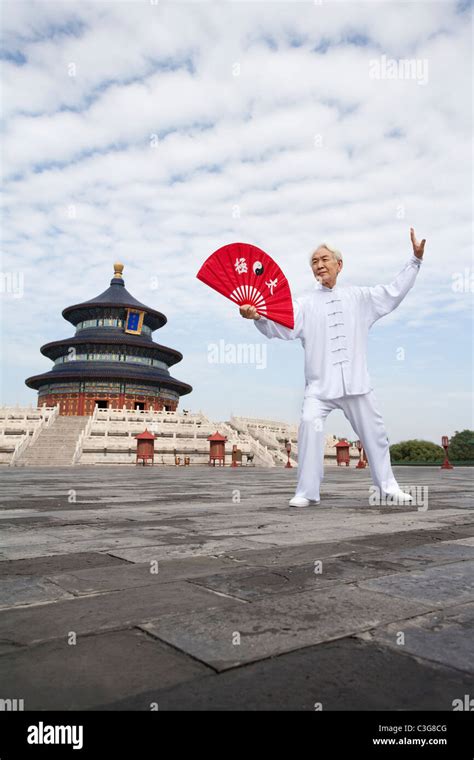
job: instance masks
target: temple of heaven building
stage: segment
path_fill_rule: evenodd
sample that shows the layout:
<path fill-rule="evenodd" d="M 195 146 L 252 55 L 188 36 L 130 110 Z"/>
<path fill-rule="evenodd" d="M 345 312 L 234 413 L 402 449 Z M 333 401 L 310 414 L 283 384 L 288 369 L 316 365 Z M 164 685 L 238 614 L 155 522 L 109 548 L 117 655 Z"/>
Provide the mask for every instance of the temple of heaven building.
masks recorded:
<path fill-rule="evenodd" d="M 168 410 L 173 411 L 177 409 L 179 397 L 193 391 L 191 386 L 172 377 L 168 369 L 183 358 L 180 352 L 154 342 L 151 334 L 168 322 L 163 314 L 139 302 L 126 290 L 122 274 L 124 265 L 117 263 L 114 267 L 114 275 L 107 290 L 91 300 L 65 308 L 61 315 L 76 328 L 75 337 L 46 344 L 41 349 L 42 354 L 53 360 L 55 364 L 49 372 L 31 377 L 25 381 L 28 387 L 38 390 L 38 405 L 54 406 L 59 404 L 61 415 L 91 415 L 96 404 L 100 408 L 114 408 Z"/>

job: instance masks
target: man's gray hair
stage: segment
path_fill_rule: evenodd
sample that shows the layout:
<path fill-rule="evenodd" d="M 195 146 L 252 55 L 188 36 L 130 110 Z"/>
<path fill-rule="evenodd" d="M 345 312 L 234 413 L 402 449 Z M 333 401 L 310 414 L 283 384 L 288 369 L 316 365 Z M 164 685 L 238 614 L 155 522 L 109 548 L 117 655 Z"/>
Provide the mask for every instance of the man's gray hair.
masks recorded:
<path fill-rule="evenodd" d="M 313 256 L 319 249 L 324 248 L 331 252 L 334 256 L 337 261 L 342 261 L 342 254 L 340 250 L 331 245 L 327 243 L 322 243 L 316 247 L 312 252 L 309 259 L 310 265 L 312 264 L 312 260 Z"/>

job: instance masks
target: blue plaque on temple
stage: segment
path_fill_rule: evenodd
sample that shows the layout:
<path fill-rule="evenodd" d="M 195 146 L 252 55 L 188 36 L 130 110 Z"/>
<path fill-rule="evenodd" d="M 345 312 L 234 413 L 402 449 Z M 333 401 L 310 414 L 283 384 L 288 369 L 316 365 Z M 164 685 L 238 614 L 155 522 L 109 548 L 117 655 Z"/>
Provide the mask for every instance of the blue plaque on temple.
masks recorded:
<path fill-rule="evenodd" d="M 137 313 L 129 313 L 127 325 L 127 329 L 130 330 L 136 331 L 138 328 L 140 315 Z"/>
<path fill-rule="evenodd" d="M 141 333 L 143 322 L 145 312 L 137 310 L 131 309 L 127 309 L 127 314 L 125 326 L 125 332 L 133 334 L 140 335 Z"/>

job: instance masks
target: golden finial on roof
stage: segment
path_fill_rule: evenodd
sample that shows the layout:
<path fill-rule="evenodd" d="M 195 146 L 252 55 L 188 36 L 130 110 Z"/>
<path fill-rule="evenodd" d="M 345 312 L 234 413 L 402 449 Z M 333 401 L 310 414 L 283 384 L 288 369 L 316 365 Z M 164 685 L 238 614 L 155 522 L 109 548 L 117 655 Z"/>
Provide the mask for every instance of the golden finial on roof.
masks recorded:
<path fill-rule="evenodd" d="M 121 263 L 117 262 L 118 263 L 114 263 L 114 278 L 122 278 L 122 274 L 124 267 L 125 266 Z"/>

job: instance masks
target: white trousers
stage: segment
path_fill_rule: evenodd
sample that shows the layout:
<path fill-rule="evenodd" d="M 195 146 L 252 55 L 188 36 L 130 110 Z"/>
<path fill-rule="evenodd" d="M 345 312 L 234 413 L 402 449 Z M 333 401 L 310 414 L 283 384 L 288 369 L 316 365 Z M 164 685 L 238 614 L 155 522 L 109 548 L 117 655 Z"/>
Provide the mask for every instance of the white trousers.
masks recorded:
<path fill-rule="evenodd" d="M 341 409 L 360 440 L 366 453 L 373 482 L 380 490 L 380 495 L 392 494 L 400 490 L 393 474 L 390 460 L 389 443 L 382 417 L 377 409 L 374 391 L 365 394 L 346 396 L 331 400 L 323 400 L 310 396 L 304 398 L 298 434 L 298 483 L 295 495 L 313 500 L 320 500 L 320 484 L 324 477 L 324 451 L 325 441 L 324 426 L 327 415 L 334 409 Z"/>

